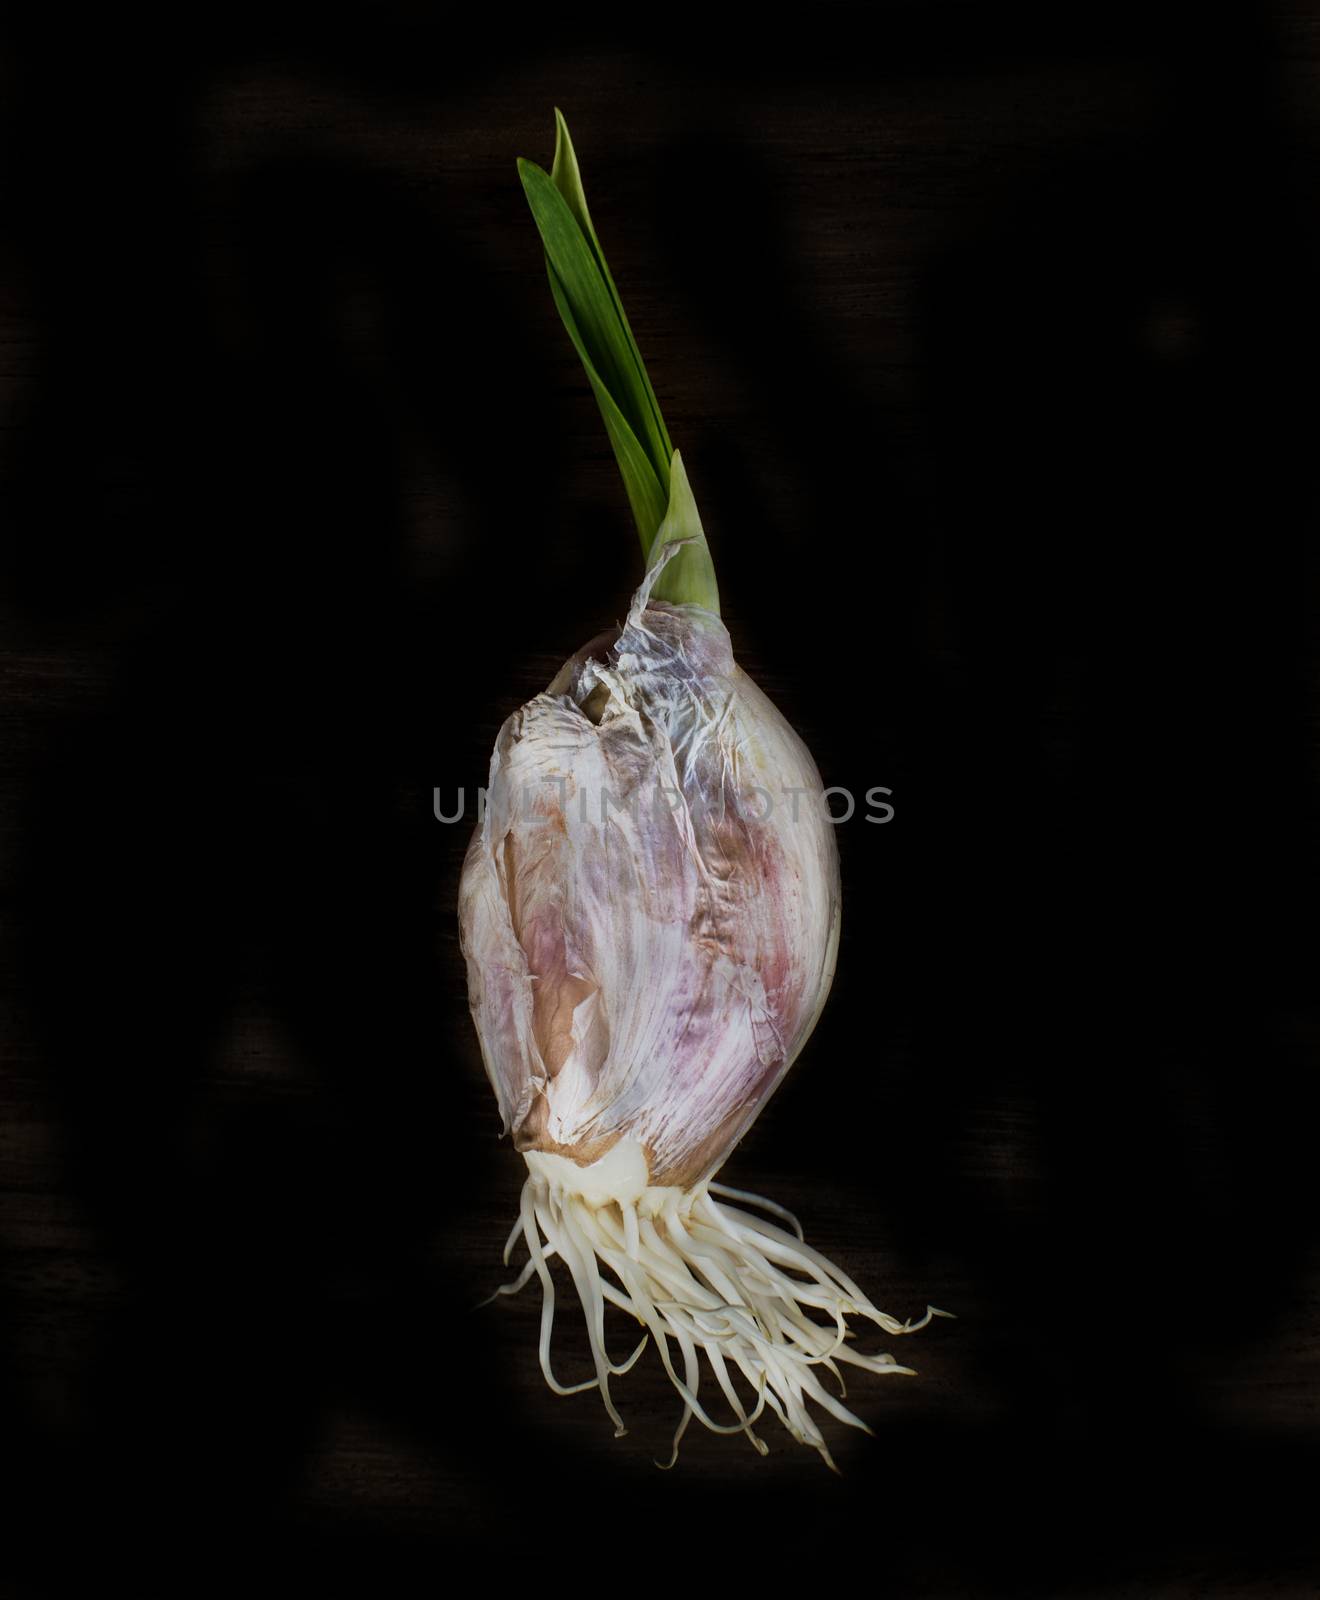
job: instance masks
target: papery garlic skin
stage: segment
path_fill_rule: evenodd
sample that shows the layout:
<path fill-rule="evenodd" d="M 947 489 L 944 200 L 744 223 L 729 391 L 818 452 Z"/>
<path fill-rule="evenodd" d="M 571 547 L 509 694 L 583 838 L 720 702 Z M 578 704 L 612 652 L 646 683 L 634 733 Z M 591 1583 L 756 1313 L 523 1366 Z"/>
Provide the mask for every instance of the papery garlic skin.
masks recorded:
<path fill-rule="evenodd" d="M 568 661 L 548 688 L 504 723 L 493 757 L 486 810 L 467 854 L 460 891 L 460 924 L 474 1021 L 505 1125 L 521 1151 L 550 1151 L 589 1165 L 626 1137 L 644 1148 L 652 1185 L 689 1189 L 715 1172 L 769 1097 L 814 1027 L 833 978 L 840 918 L 839 857 L 818 774 L 809 752 L 780 713 L 736 664 L 721 619 L 701 608 L 648 601 L 656 566 L 643 584 L 616 639 L 597 641 Z"/>
<path fill-rule="evenodd" d="M 834 1466 L 808 1401 L 851 1426 L 866 1427 L 822 1382 L 821 1367 L 842 1390 L 841 1363 L 881 1374 L 911 1373 L 886 1354 L 864 1355 L 848 1345 L 850 1315 L 901 1335 L 928 1322 L 902 1323 L 878 1310 L 852 1281 L 804 1241 L 801 1228 L 781 1207 L 712 1181 L 813 1030 L 833 978 L 841 916 L 837 850 L 818 773 L 801 739 L 734 662 L 725 626 L 706 609 L 649 602 L 663 553 L 634 598 L 625 626 L 574 655 L 547 689 L 503 724 L 492 763 L 487 806 L 468 851 L 460 888 L 460 927 L 474 1020 L 505 1125 L 528 1164 L 519 1217 L 504 1257 L 521 1235 L 529 1258 L 507 1295 L 537 1276 L 543 1292 L 539 1358 L 547 1384 L 560 1395 L 597 1387 L 618 1434 L 625 1431 L 608 1382 L 631 1368 L 649 1337 L 684 1404 L 674 1450 L 693 1415 L 714 1432 L 742 1432 L 765 1454 L 754 1425 L 766 1409 Z M 561 1384 L 551 1366 L 555 1256 L 567 1267 L 585 1315 L 596 1376 L 576 1385 Z M 606 1352 L 605 1306 L 614 1305 L 647 1331 L 642 1343 L 619 1365 Z M 733 1420 L 715 1421 L 698 1394 L 703 1355 Z"/>

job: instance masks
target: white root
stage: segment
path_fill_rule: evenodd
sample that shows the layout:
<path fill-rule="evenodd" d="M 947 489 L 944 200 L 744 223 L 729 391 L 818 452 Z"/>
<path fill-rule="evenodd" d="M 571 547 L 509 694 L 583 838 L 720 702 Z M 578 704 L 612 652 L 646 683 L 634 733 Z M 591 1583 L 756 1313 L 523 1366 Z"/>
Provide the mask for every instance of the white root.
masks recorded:
<path fill-rule="evenodd" d="M 878 1310 L 846 1275 L 803 1241 L 798 1221 L 782 1208 L 744 1192 L 706 1183 L 690 1193 L 623 1183 L 616 1198 L 558 1182 L 555 1161 L 530 1161 L 518 1225 L 530 1257 L 518 1276 L 489 1298 L 517 1293 L 535 1273 L 543 1289 L 539 1361 L 547 1383 L 558 1395 L 598 1388 L 618 1437 L 627 1430 L 610 1396 L 609 1379 L 629 1371 L 653 1337 L 666 1372 L 683 1402 L 668 1467 L 693 1416 L 714 1433 L 743 1433 L 762 1456 L 768 1449 L 753 1427 L 768 1409 L 798 1442 L 814 1447 L 833 1470 L 835 1466 L 823 1436 L 807 1407 L 810 1401 L 839 1421 L 870 1433 L 869 1427 L 841 1402 L 847 1392 L 837 1363 L 847 1363 L 877 1374 L 913 1374 L 887 1353 L 861 1354 L 844 1342 L 854 1337 L 846 1318 L 863 1317 L 894 1336 L 914 1332 L 942 1312 L 929 1307 L 921 1320 L 902 1322 Z M 596 1377 L 574 1385 L 561 1385 L 549 1365 L 555 1294 L 548 1263 L 556 1254 L 565 1262 L 584 1310 Z M 625 1362 L 613 1362 L 605 1349 L 606 1303 L 634 1317 L 648 1332 Z M 712 1418 L 698 1396 L 702 1354 L 733 1417 L 728 1423 Z M 716 1193 L 751 1205 L 787 1223 L 794 1232 L 716 1198 Z M 754 1396 L 750 1409 L 733 1382 L 735 1369 Z M 824 1367 L 839 1390 L 837 1398 L 821 1381 L 816 1369 Z"/>

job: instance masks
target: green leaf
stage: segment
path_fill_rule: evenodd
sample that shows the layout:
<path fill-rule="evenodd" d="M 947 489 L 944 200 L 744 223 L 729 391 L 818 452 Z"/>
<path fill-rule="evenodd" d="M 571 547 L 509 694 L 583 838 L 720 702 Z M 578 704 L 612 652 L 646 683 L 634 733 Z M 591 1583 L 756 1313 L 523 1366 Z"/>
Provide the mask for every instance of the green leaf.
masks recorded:
<path fill-rule="evenodd" d="M 556 143 L 550 177 L 565 200 L 591 248 L 602 278 L 610 294 L 653 417 L 655 426 L 663 447 L 663 466 L 667 468 L 673 449 L 652 387 L 623 306 L 590 217 L 576 155 L 565 119 L 557 106 L 554 111 L 556 123 Z"/>
<path fill-rule="evenodd" d="M 573 339 L 590 371 L 595 373 L 647 458 L 667 498 L 669 442 L 658 425 L 635 352 L 591 246 L 561 193 L 542 169 L 522 159 L 517 165 L 559 293 L 571 313 Z M 638 528 L 647 551 L 656 531 L 654 526 Z"/>
<path fill-rule="evenodd" d="M 680 540 L 692 540 L 670 559 L 652 587 L 652 597 L 675 604 L 698 604 L 719 615 L 719 596 L 713 565 L 695 501 L 680 454 L 675 450 L 671 465 L 671 489 L 668 509 L 657 533 L 653 555 L 664 545 Z"/>
<path fill-rule="evenodd" d="M 583 366 L 600 409 L 638 529 L 644 556 L 649 558 L 657 539 L 692 541 L 667 563 L 652 592 L 670 603 L 695 603 L 718 612 L 718 594 L 712 561 L 682 463 L 674 452 L 652 387 L 590 217 L 575 151 L 563 116 L 556 107 L 556 145 L 551 174 L 527 160 L 518 160 L 518 171 L 545 249 L 551 293 Z"/>
<path fill-rule="evenodd" d="M 599 406 L 618 463 L 635 521 L 642 536 L 644 557 L 648 554 L 650 543 L 644 530 L 659 528 L 665 516 L 669 496 L 658 480 L 652 464 L 595 368 L 577 327 L 570 304 L 552 266 L 547 267 L 553 297 L 583 365 Z"/>

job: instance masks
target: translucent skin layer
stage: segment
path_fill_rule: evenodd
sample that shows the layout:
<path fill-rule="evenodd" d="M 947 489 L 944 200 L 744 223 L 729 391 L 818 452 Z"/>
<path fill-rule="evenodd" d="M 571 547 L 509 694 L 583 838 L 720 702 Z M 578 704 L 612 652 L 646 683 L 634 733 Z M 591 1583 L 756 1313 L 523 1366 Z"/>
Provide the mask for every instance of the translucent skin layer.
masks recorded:
<path fill-rule="evenodd" d="M 778 1084 L 815 1024 L 833 977 L 840 912 L 838 852 L 813 760 L 784 718 L 735 664 L 724 624 L 700 607 L 648 603 L 648 579 L 616 638 L 597 641 L 568 661 L 549 688 L 506 721 L 496 742 L 485 814 L 471 841 L 460 886 L 460 925 L 473 1017 L 505 1125 L 520 1150 L 550 1151 L 588 1165 L 626 1136 L 646 1151 L 651 1184 L 691 1188 L 716 1171 Z"/>

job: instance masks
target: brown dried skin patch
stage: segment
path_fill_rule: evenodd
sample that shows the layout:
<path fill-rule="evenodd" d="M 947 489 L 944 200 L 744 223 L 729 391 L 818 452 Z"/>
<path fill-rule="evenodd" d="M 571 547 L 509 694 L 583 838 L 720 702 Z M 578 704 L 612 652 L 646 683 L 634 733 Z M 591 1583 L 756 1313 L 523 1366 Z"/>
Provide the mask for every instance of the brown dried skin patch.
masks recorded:
<path fill-rule="evenodd" d="M 520 1154 L 535 1151 L 563 1156 L 581 1166 L 587 1166 L 602 1158 L 624 1135 L 617 1130 L 583 1139 L 570 1146 L 559 1143 L 549 1135 L 548 1126 L 550 1111 L 548 1100 L 543 1092 L 538 1092 L 533 1099 L 531 1107 L 513 1134 L 514 1147 Z"/>
<path fill-rule="evenodd" d="M 532 1031 L 548 1080 L 556 1078 L 577 1045 L 572 1027 L 578 1006 L 600 992 L 594 980 L 571 970 L 563 918 L 543 909 L 538 917 L 524 919 L 519 884 L 519 849 L 512 831 L 504 838 L 503 855 L 507 902 L 512 930 L 525 955 L 533 988 Z M 608 1053 L 608 1033 L 603 1031 L 603 1007 L 598 1000 L 594 1022 L 587 1040 L 589 1071 L 592 1055 L 602 1061 Z M 562 816 L 555 832 L 563 834 Z M 547 818 L 553 828 L 555 817 Z"/>
<path fill-rule="evenodd" d="M 714 1174 L 731 1153 L 743 1130 L 739 1127 L 756 1108 L 756 1101 L 749 1105 L 738 1107 L 708 1132 L 700 1142 L 674 1161 L 657 1161 L 651 1156 L 651 1182 L 658 1186 L 673 1186 L 687 1191 Z"/>
<path fill-rule="evenodd" d="M 584 716 L 595 725 L 599 725 L 610 700 L 610 691 L 605 683 L 598 683 L 581 702 L 580 708 Z"/>
<path fill-rule="evenodd" d="M 622 630 L 616 627 L 593 638 L 565 662 L 547 688 L 546 693 L 552 695 L 570 694 L 582 667 L 592 661 L 610 665 Z"/>

